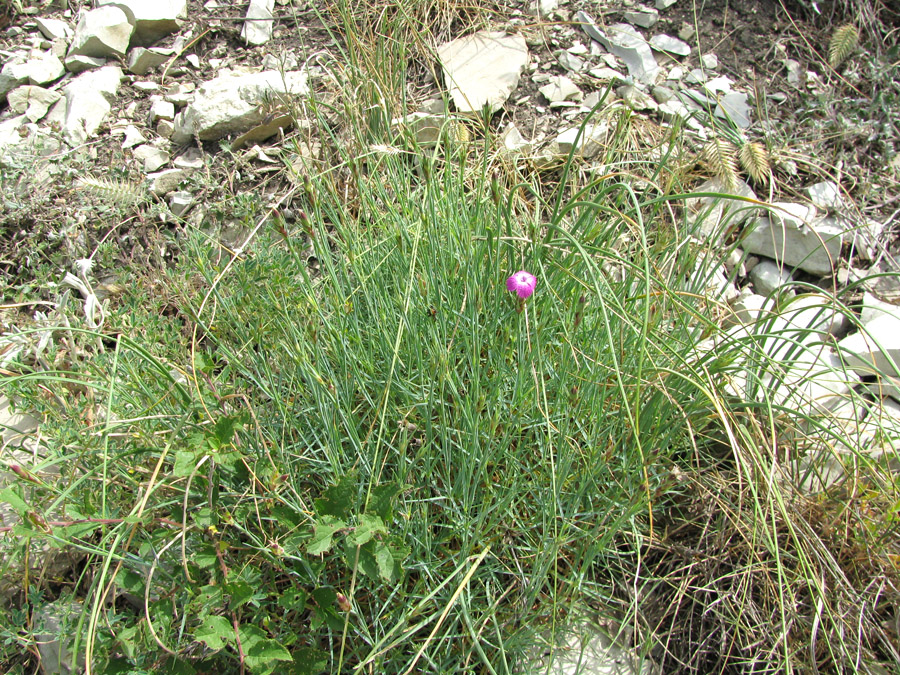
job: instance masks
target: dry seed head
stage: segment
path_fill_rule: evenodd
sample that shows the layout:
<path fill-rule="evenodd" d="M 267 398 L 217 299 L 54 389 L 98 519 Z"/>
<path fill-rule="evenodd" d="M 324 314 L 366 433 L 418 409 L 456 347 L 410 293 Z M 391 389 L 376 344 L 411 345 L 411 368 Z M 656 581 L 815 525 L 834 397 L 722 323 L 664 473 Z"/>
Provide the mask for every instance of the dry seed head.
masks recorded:
<path fill-rule="evenodd" d="M 739 154 L 740 164 L 755 183 L 764 184 L 768 181 L 771 169 L 768 152 L 762 144 L 758 142 L 746 142 L 741 148 Z"/>
<path fill-rule="evenodd" d="M 738 181 L 737 161 L 735 155 L 735 147 L 730 141 L 720 138 L 713 138 L 706 146 L 702 154 L 702 158 L 711 173 L 720 179 L 730 189 L 736 188 Z"/>
<path fill-rule="evenodd" d="M 836 29 L 829 43 L 828 57 L 829 65 L 833 68 L 838 68 L 856 48 L 859 40 L 859 33 L 856 27 L 851 24 L 845 24 Z"/>

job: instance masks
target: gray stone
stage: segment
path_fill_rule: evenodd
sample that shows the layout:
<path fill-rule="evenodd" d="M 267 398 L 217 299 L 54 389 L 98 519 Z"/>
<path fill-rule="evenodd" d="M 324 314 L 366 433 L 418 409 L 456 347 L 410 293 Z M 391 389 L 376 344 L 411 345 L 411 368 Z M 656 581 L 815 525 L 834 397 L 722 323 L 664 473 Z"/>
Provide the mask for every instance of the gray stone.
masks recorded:
<path fill-rule="evenodd" d="M 242 39 L 249 45 L 261 45 L 270 41 L 273 33 L 275 0 L 250 0 L 241 34 Z"/>
<path fill-rule="evenodd" d="M 767 297 L 778 290 L 782 287 L 790 284 L 793 280 L 790 272 L 774 262 L 769 260 L 762 260 L 750 272 L 749 276 L 757 294 Z"/>
<path fill-rule="evenodd" d="M 743 201 L 728 198 L 729 195 L 753 199 L 757 198 L 751 187 L 745 182 L 739 180 L 737 186 L 731 190 L 721 179 L 713 178 L 700 185 L 695 191 L 699 193 L 719 193 L 727 196 L 723 197 L 709 196 L 686 199 L 685 206 L 689 221 L 695 226 L 695 231 L 704 238 L 715 243 L 721 240 L 723 235 L 742 225 L 754 216 L 757 210 L 753 205 Z M 669 102 L 660 107 L 671 105 L 675 102 Z"/>
<path fill-rule="evenodd" d="M 625 85 L 616 90 L 618 94 L 629 108 L 635 111 L 656 111 L 659 105 L 648 95 L 633 85 Z"/>
<path fill-rule="evenodd" d="M 805 293 L 789 300 L 781 309 L 781 315 L 793 326 L 802 331 L 810 330 L 819 335 L 841 336 L 846 333 L 850 326 L 849 309 L 836 299 L 820 293 Z"/>
<path fill-rule="evenodd" d="M 598 31 L 598 41 L 610 52 L 623 60 L 628 68 L 629 74 L 637 80 L 650 85 L 654 84 L 660 69 L 653 55 L 650 45 L 634 27 L 628 24 L 618 23 L 609 27 L 606 33 Z"/>
<path fill-rule="evenodd" d="M 169 199 L 169 206 L 172 214 L 178 217 L 182 217 L 190 208 L 193 204 L 193 197 L 191 193 L 186 191 L 177 191 L 170 194 Z"/>
<path fill-rule="evenodd" d="M 73 661 L 75 655 L 70 652 L 74 642 L 78 624 L 83 610 L 81 602 L 70 602 L 56 601 L 40 607 L 35 616 L 36 640 L 41 657 L 41 671 L 47 675 L 68 675 L 81 672 L 84 667 L 84 652 L 80 649 L 77 663 Z"/>
<path fill-rule="evenodd" d="M 136 47 L 129 52 L 127 63 L 127 70 L 131 73 L 138 75 L 144 75 L 148 73 L 153 69 L 165 63 L 172 56 L 172 51 L 168 49 L 150 48 Z"/>
<path fill-rule="evenodd" d="M 61 61 L 51 53 L 47 52 L 26 60 L 21 57 L 15 57 L 9 60 L 0 71 L 0 102 L 4 99 L 8 92 L 22 85 L 42 85 L 51 83 L 65 74 L 65 69 Z"/>
<path fill-rule="evenodd" d="M 74 74 L 78 74 L 86 71 L 103 67 L 106 63 L 107 59 L 100 57 L 94 57 L 79 55 L 70 55 L 65 58 L 65 69 Z"/>
<path fill-rule="evenodd" d="M 523 70 L 528 63 L 528 51 L 525 39 L 522 35 L 509 35 L 502 32 L 481 31 L 472 35 L 454 40 L 438 47 L 438 55 L 450 96 L 459 112 L 479 112 L 486 107 L 492 112 L 500 108 L 516 88 Z"/>
<path fill-rule="evenodd" d="M 528 12 L 532 15 L 540 17 L 547 17 L 559 7 L 559 0 L 532 0 L 528 6 Z"/>
<path fill-rule="evenodd" d="M 650 28 L 658 22 L 659 14 L 655 8 L 651 8 L 644 5 L 638 5 L 635 9 L 625 11 L 624 16 L 625 20 L 637 26 L 644 28 Z"/>
<path fill-rule="evenodd" d="M 69 143 L 75 145 L 83 143 L 95 133 L 110 111 L 111 103 L 115 99 L 119 86 L 124 75 L 121 69 L 115 66 L 107 66 L 100 69 L 86 72 L 70 82 L 64 89 L 66 100 L 65 119 L 62 132 Z"/>
<path fill-rule="evenodd" d="M 655 5 L 656 10 L 663 10 L 667 9 L 676 3 L 679 0 L 656 0 Z"/>
<path fill-rule="evenodd" d="M 732 312 L 725 320 L 726 325 L 731 325 L 736 323 L 749 324 L 756 322 L 765 310 L 767 303 L 767 298 L 761 295 L 750 292 L 748 287 L 742 291 L 739 297 L 731 306 Z"/>
<path fill-rule="evenodd" d="M 561 637 L 560 643 L 551 649 L 545 644 L 530 651 L 523 669 L 519 671 L 523 675 L 540 674 L 549 675 L 650 675 L 657 672 L 652 662 L 640 658 L 634 653 L 617 644 L 613 638 L 586 619 L 570 627 Z"/>
<path fill-rule="evenodd" d="M 161 149 L 148 144 L 135 147 L 133 154 L 138 161 L 142 163 L 143 171 L 148 174 L 157 171 L 168 163 L 170 158 L 169 153 Z"/>
<path fill-rule="evenodd" d="M 200 149 L 196 148 L 188 148 L 185 152 L 174 160 L 174 166 L 187 171 L 192 171 L 202 169 L 204 165 L 203 155 Z"/>
<path fill-rule="evenodd" d="M 839 349 L 849 367 L 863 375 L 882 374 L 892 378 L 900 378 L 900 320 L 891 315 L 882 315 L 868 322 L 864 329 L 845 338 L 838 343 Z"/>
<path fill-rule="evenodd" d="M 108 57 L 124 58 L 133 32 L 133 28 L 124 11 L 115 6 L 101 6 L 95 9 L 84 12 L 77 24 L 68 55 L 110 58 Z"/>
<path fill-rule="evenodd" d="M 98 5 L 113 5 L 124 11 L 134 28 L 134 32 L 131 42 L 132 46 L 148 46 L 165 36 L 178 31 L 183 23 L 182 19 L 188 15 L 187 0 L 98 0 Z"/>
<path fill-rule="evenodd" d="M 605 82 L 626 81 L 626 77 L 614 69 L 607 67 L 600 67 L 589 70 L 588 73 L 593 77 Z"/>
<path fill-rule="evenodd" d="M 561 75 L 559 76 L 552 76 L 547 84 L 539 88 L 539 91 L 551 104 L 569 100 L 580 100 L 583 95 L 580 89 L 570 78 Z"/>
<path fill-rule="evenodd" d="M 670 101 L 677 100 L 677 95 L 675 91 L 669 87 L 659 86 L 654 86 L 651 91 L 653 97 L 656 102 L 660 104 L 666 103 Z"/>
<path fill-rule="evenodd" d="M 812 203 L 816 207 L 826 211 L 841 210 L 844 206 L 844 202 L 841 196 L 839 187 L 834 182 L 828 181 L 823 181 L 810 186 L 804 190 L 805 193 Z"/>
<path fill-rule="evenodd" d="M 149 112 L 149 119 L 151 124 L 155 124 L 158 120 L 163 119 L 171 121 L 174 121 L 175 117 L 175 106 L 171 102 L 162 99 L 154 101 Z"/>
<path fill-rule="evenodd" d="M 862 326 L 866 326 L 876 319 L 882 316 L 887 316 L 894 317 L 900 323 L 900 306 L 880 299 L 872 293 L 865 291 L 863 297 L 859 321 Z"/>
<path fill-rule="evenodd" d="M 748 102 L 748 98 L 747 94 L 736 92 L 725 94 L 720 100 L 715 110 L 715 115 L 723 119 L 730 119 L 737 126 L 742 129 L 748 128 L 751 123 L 751 115 L 752 111 Z"/>
<path fill-rule="evenodd" d="M 26 85 L 17 88 L 8 93 L 7 97 L 10 108 L 16 113 L 23 114 L 31 122 L 36 122 L 44 117 L 51 106 L 61 99 L 61 93 L 30 85 Z"/>
<path fill-rule="evenodd" d="M 839 261 L 844 237 L 843 229 L 821 222 L 815 222 L 815 209 L 804 205 L 787 203 L 775 203 L 769 217 L 761 217 L 749 230 L 743 239 L 742 246 L 748 252 L 771 258 L 784 265 L 795 266 L 811 274 L 823 276 L 834 273 Z"/>
<path fill-rule="evenodd" d="M 56 39 L 66 40 L 70 39 L 74 34 L 72 29 L 67 22 L 61 20 L 42 17 L 35 17 L 35 21 L 41 33 L 49 40 L 58 40 Z"/>
<path fill-rule="evenodd" d="M 604 123 L 587 124 L 583 131 L 578 127 L 567 129 L 555 138 L 559 153 L 566 155 L 573 151 L 586 158 L 590 158 L 598 154 L 602 148 L 608 131 L 608 125 Z"/>
<path fill-rule="evenodd" d="M 707 54 L 703 54 L 700 59 L 702 64 L 705 69 L 712 70 L 716 69 L 718 66 L 718 57 L 714 54 L 709 53 Z"/>
<path fill-rule="evenodd" d="M 664 34 L 653 35 L 649 42 L 651 46 L 658 51 L 674 54 L 678 56 L 688 56 L 691 52 L 691 47 L 685 42 L 677 38 Z"/>
<path fill-rule="evenodd" d="M 176 190 L 181 182 L 187 178 L 188 172 L 182 169 L 176 168 L 149 174 L 147 177 L 149 190 L 155 195 L 159 196 L 163 196 Z"/>
<path fill-rule="evenodd" d="M 307 76 L 305 71 L 294 71 L 283 73 L 276 71 L 253 72 L 237 71 L 224 74 L 203 84 L 199 87 L 192 103 L 176 116 L 172 141 L 179 144 L 189 142 L 196 136 L 201 140 L 216 140 L 232 134 L 239 134 L 261 123 L 266 116 L 265 108 L 259 104 L 267 100 L 284 96 L 294 96 L 308 93 Z"/>

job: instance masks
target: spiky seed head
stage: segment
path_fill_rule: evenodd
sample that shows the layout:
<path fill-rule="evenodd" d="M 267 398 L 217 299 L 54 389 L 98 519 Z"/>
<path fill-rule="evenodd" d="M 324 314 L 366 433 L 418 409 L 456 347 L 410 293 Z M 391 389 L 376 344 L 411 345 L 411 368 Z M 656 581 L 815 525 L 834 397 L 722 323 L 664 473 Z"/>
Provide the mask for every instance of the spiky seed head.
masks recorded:
<path fill-rule="evenodd" d="M 850 55 L 856 47 L 859 41 L 859 31 L 853 24 L 846 24 L 837 28 L 832 36 L 829 44 L 828 57 L 829 65 L 836 70 Z"/>
<path fill-rule="evenodd" d="M 748 142 L 743 144 L 740 150 L 739 155 L 740 164 L 755 183 L 764 184 L 768 181 L 771 169 L 768 153 L 764 145 L 758 142 Z"/>
<path fill-rule="evenodd" d="M 718 178 L 730 189 L 735 189 L 739 179 L 734 145 L 728 140 L 721 138 L 713 138 L 706 146 L 702 154 L 702 159 L 711 173 Z"/>

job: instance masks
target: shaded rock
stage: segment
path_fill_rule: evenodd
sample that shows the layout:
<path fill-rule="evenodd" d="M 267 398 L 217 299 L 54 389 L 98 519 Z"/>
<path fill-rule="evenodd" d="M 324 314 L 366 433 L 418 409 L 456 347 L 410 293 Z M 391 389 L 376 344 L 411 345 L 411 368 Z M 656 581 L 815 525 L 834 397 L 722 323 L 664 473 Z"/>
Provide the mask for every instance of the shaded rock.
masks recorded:
<path fill-rule="evenodd" d="M 135 148 L 133 152 L 134 157 L 142 164 L 144 173 L 151 173 L 156 171 L 164 166 L 168 163 L 170 158 L 169 153 L 159 148 L 147 144 Z"/>
<path fill-rule="evenodd" d="M 562 76 L 552 76 L 547 84 L 539 88 L 539 91 L 551 104 L 569 100 L 579 100 L 583 95 L 580 89 L 569 77 Z"/>
<path fill-rule="evenodd" d="M 200 149 L 196 148 L 188 148 L 184 153 L 175 159 L 173 163 L 175 167 L 189 171 L 201 169 L 204 167 L 203 155 Z"/>
<path fill-rule="evenodd" d="M 132 46 L 148 46 L 165 36 L 180 30 L 183 18 L 187 16 L 187 0 L 98 0 L 98 6 L 114 6 L 120 8 L 126 15 L 134 30 L 131 42 Z"/>
<path fill-rule="evenodd" d="M 81 55 L 70 55 L 65 58 L 65 69 L 74 74 L 78 74 L 86 71 L 102 67 L 107 63 L 107 58 L 97 57 L 93 57 Z"/>
<path fill-rule="evenodd" d="M 199 87 L 192 103 L 176 116 L 172 141 L 179 144 L 191 141 L 195 135 L 201 140 L 216 140 L 231 134 L 239 134 L 261 123 L 266 116 L 265 109 L 259 104 L 266 100 L 286 96 L 301 95 L 308 92 L 306 71 L 294 71 L 283 73 L 276 71 L 253 72 L 235 71 L 220 76 L 204 83 Z"/>
<path fill-rule="evenodd" d="M 67 141 L 73 144 L 81 144 L 94 134 L 109 112 L 124 74 L 121 69 L 115 66 L 107 66 L 103 68 L 85 73 L 76 78 L 65 87 L 66 104 L 63 133 Z"/>
<path fill-rule="evenodd" d="M 655 81 L 660 69 L 653 55 L 650 45 L 632 25 L 619 23 L 611 25 L 607 32 L 599 31 L 597 41 L 613 54 L 622 59 L 625 63 L 631 76 L 640 81 L 652 85 Z"/>
<path fill-rule="evenodd" d="M 679 0 L 656 0 L 655 5 L 656 10 L 663 10 L 668 8 L 675 4 Z"/>
<path fill-rule="evenodd" d="M 176 190 L 181 182 L 188 177 L 188 172 L 183 169 L 175 168 L 149 174 L 147 177 L 149 190 L 155 195 L 159 196 L 163 196 Z"/>
<path fill-rule="evenodd" d="M 741 246 L 748 252 L 771 258 L 784 265 L 795 266 L 812 274 L 823 276 L 833 273 L 839 261 L 844 235 L 842 228 L 820 222 L 813 222 L 816 209 L 804 205 L 785 203 L 774 203 L 775 208 L 768 217 L 760 217 L 745 235 Z"/>
<path fill-rule="evenodd" d="M 814 206 L 825 211 L 836 210 L 842 209 L 845 205 L 838 186 L 833 182 L 827 181 L 817 183 L 806 188 L 804 192 Z"/>
<path fill-rule="evenodd" d="M 731 325 L 736 323 L 751 324 L 758 320 L 765 310 L 767 303 L 767 298 L 761 295 L 751 292 L 749 288 L 742 290 L 737 300 L 731 306 L 732 312 L 725 320 L 725 325 Z"/>
<path fill-rule="evenodd" d="M 790 272 L 777 264 L 769 260 L 762 260 L 749 272 L 750 279 L 757 294 L 767 297 L 782 287 L 790 284 L 793 280 Z"/>
<path fill-rule="evenodd" d="M 472 35 L 454 40 L 439 47 L 438 54 L 451 98 L 459 112 L 480 112 L 486 105 L 492 113 L 502 106 L 517 86 L 522 71 L 528 63 L 528 51 L 525 39 L 522 35 L 509 35 L 501 32 L 481 31 Z"/>
<path fill-rule="evenodd" d="M 155 124 L 158 120 L 162 119 L 172 121 L 175 119 L 175 106 L 169 101 L 161 99 L 153 102 L 149 112 L 149 119 L 151 124 Z"/>
<path fill-rule="evenodd" d="M 508 154 L 513 154 L 525 151 L 531 147 L 532 143 L 524 138 L 516 126 L 511 122 L 500 135 L 499 139 L 503 151 Z"/>
<path fill-rule="evenodd" d="M 35 21 L 40 32 L 49 40 L 68 40 L 75 34 L 67 22 L 56 19 L 41 17 L 35 17 Z"/>
<path fill-rule="evenodd" d="M 115 6 L 101 6 L 83 13 L 77 25 L 68 54 L 72 56 L 111 57 L 124 58 L 133 32 L 133 27 L 124 11 Z"/>
<path fill-rule="evenodd" d="M 657 110 L 658 106 L 654 99 L 642 91 L 632 85 L 626 85 L 616 89 L 617 93 L 623 100 L 628 107 L 636 111 L 644 111 L 646 110 L 653 111 Z"/>
<path fill-rule="evenodd" d="M 567 155 L 574 150 L 578 154 L 588 159 L 599 153 L 603 146 L 608 130 L 608 125 L 603 122 L 586 125 L 583 130 L 579 127 L 569 128 L 555 138 L 559 153 Z"/>
<path fill-rule="evenodd" d="M 651 8 L 644 5 L 638 5 L 635 9 L 629 10 L 624 12 L 624 17 L 626 21 L 642 28 L 650 28 L 658 22 L 659 14 L 655 8 Z"/>
<path fill-rule="evenodd" d="M 859 321 L 862 326 L 866 326 L 877 318 L 884 316 L 888 316 L 897 319 L 898 323 L 898 328 L 900 328 L 900 306 L 880 299 L 868 291 L 863 294 L 862 305 Z"/>
<path fill-rule="evenodd" d="M 713 239 L 715 244 L 726 233 L 742 225 L 755 215 L 757 207 L 742 201 L 729 199 L 728 195 L 756 199 L 756 195 L 750 186 L 744 181 L 739 181 L 735 188 L 729 188 L 721 179 L 713 178 L 700 185 L 694 192 L 723 193 L 724 197 L 711 196 L 690 198 L 684 202 L 689 221 L 695 226 L 695 231 L 705 239 Z M 662 112 L 663 106 L 671 105 L 675 102 L 669 102 L 659 107 Z"/>
<path fill-rule="evenodd" d="M 274 26 L 274 8 L 275 0 L 250 0 L 241 34 L 241 38 L 249 45 L 262 45 L 271 40 Z"/>
<path fill-rule="evenodd" d="M 60 93 L 32 85 L 25 85 L 17 88 L 8 93 L 7 97 L 10 108 L 16 113 L 23 114 L 31 122 L 36 122 L 46 115 L 50 107 L 62 98 Z"/>
<path fill-rule="evenodd" d="M 679 56 L 688 56 L 691 52 L 691 47 L 685 42 L 677 38 L 664 34 L 653 35 L 649 42 L 650 46 L 659 51 Z"/>
<path fill-rule="evenodd" d="M 797 296 L 787 302 L 781 310 L 781 315 L 787 320 L 789 324 L 796 327 L 800 330 L 810 330 L 822 336 L 827 335 L 839 336 L 845 334 L 850 326 L 849 309 L 834 298 L 820 293 L 806 293 Z"/>
<path fill-rule="evenodd" d="M 76 655 L 71 652 L 82 611 L 82 604 L 78 602 L 65 602 L 60 600 L 43 605 L 35 614 L 36 640 L 41 657 L 41 671 L 48 675 L 67 675 L 81 672 L 84 667 L 84 653 L 80 649 L 77 664 L 74 660 Z"/>
<path fill-rule="evenodd" d="M 171 213 L 177 217 L 182 217 L 190 208 L 193 204 L 193 197 L 191 193 L 186 191 L 177 191 L 170 194 L 169 199 L 169 206 Z"/>
<path fill-rule="evenodd" d="M 172 55 L 172 50 L 166 49 L 137 47 L 131 50 L 128 56 L 127 65 L 127 70 L 131 73 L 138 75 L 145 75 L 153 69 L 165 63 Z"/>
<path fill-rule="evenodd" d="M 751 123 L 751 108 L 748 102 L 748 98 L 747 94 L 736 92 L 726 94 L 720 98 L 715 110 L 715 115 L 723 119 L 730 119 L 737 126 L 742 129 L 748 128 Z"/>

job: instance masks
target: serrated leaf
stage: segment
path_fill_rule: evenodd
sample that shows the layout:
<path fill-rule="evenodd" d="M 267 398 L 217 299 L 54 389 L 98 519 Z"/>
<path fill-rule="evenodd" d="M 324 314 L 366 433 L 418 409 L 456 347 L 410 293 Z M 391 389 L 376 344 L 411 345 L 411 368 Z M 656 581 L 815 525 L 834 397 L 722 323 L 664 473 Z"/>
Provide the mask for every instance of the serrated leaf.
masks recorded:
<path fill-rule="evenodd" d="M 180 450 L 175 452 L 175 460 L 172 472 L 173 476 L 178 477 L 185 477 L 191 475 L 194 471 L 199 458 L 203 454 L 193 450 Z"/>
<path fill-rule="evenodd" d="M 293 658 L 293 671 L 294 675 L 319 675 L 327 671 L 328 655 L 323 651 L 308 647 L 304 647 L 295 651 Z"/>
<path fill-rule="evenodd" d="M 221 649 L 234 639 L 234 634 L 232 625 L 225 617 L 214 615 L 206 617 L 201 625 L 194 633 L 194 638 L 199 641 L 204 642 L 210 648 L 216 650 Z"/>
<path fill-rule="evenodd" d="M 376 514 L 386 523 L 390 523 L 393 518 L 393 507 L 395 499 L 402 489 L 400 486 L 394 483 L 388 483 L 388 484 L 377 486 L 373 489 L 366 511 Z"/>
<path fill-rule="evenodd" d="M 387 529 L 380 516 L 364 514 L 359 517 L 359 521 L 357 526 L 348 538 L 352 544 L 359 546 L 363 545 L 370 541 L 377 534 L 387 534 Z"/>
<path fill-rule="evenodd" d="M 325 553 L 331 548 L 333 535 L 337 532 L 347 527 L 346 522 L 330 515 L 323 516 L 315 523 L 313 537 L 307 545 L 307 553 L 314 555 Z"/>
<path fill-rule="evenodd" d="M 339 480 L 337 484 L 325 489 L 322 496 L 315 500 L 316 510 L 319 515 L 328 515 L 343 519 L 349 518 L 357 499 L 358 490 L 357 486 L 358 482 L 356 472 L 350 472 Z"/>
<path fill-rule="evenodd" d="M 250 601 L 253 597 L 255 593 L 255 589 L 249 584 L 243 581 L 234 581 L 226 584 L 226 591 L 230 596 L 229 609 L 233 610 Z"/>

